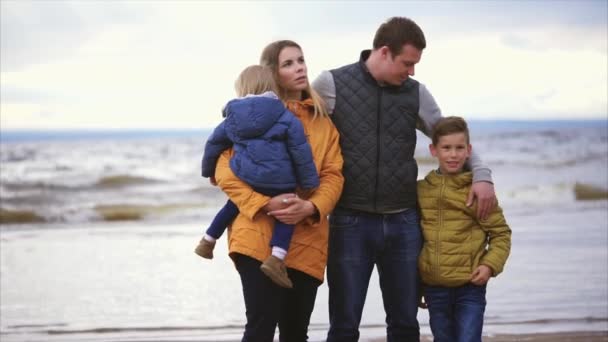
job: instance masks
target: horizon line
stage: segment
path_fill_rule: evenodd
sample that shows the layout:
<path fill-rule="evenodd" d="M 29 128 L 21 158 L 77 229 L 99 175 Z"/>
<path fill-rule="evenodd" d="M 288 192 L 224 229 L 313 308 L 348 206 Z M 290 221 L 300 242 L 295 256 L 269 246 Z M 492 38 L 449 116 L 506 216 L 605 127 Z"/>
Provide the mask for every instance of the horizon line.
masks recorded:
<path fill-rule="evenodd" d="M 0 132 L 24 132 L 67 131 L 84 131 L 97 132 L 101 131 L 110 132 L 169 132 L 207 130 L 215 128 L 217 126 L 183 127 L 101 127 L 28 127 L 22 127 L 4 128 L 0 124 Z M 466 119 L 467 122 L 503 122 L 520 123 L 543 122 L 608 122 L 608 115 L 604 118 L 593 117 L 579 118 L 492 118 L 476 118 Z M 453 115 L 444 115 L 448 117 Z"/>

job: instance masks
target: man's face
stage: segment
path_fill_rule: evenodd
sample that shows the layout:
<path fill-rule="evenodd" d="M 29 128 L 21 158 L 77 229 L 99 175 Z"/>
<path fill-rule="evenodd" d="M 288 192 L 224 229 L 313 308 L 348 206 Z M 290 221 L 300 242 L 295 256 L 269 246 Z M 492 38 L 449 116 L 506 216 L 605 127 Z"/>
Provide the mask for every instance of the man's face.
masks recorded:
<path fill-rule="evenodd" d="M 422 51 L 410 44 L 407 44 L 402 47 L 401 53 L 397 55 L 393 55 L 387 47 L 383 47 L 384 51 L 381 51 L 384 58 L 384 72 L 382 81 L 392 85 L 400 85 L 404 82 L 411 76 L 415 75 L 415 65 L 421 60 Z"/>

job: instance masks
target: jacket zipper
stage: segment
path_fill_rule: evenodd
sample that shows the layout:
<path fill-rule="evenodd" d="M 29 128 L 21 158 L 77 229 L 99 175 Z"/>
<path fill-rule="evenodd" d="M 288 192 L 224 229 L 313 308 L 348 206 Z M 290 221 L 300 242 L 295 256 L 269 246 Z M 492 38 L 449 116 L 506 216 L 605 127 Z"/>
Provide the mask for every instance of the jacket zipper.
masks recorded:
<path fill-rule="evenodd" d="M 378 93 L 377 116 L 377 140 L 376 173 L 375 177 L 374 198 L 374 209 L 377 210 L 378 206 L 378 198 L 380 171 L 380 158 L 382 146 L 381 135 L 381 126 L 382 122 L 381 111 L 382 93 L 382 89 L 378 89 Z"/>
<path fill-rule="evenodd" d="M 436 279 L 439 283 L 440 279 L 440 266 L 439 262 L 441 251 L 440 231 L 443 226 L 443 196 L 445 184 L 445 177 L 441 177 L 441 184 L 439 197 L 438 202 L 438 206 L 439 210 L 438 215 L 438 227 L 436 233 Z"/>

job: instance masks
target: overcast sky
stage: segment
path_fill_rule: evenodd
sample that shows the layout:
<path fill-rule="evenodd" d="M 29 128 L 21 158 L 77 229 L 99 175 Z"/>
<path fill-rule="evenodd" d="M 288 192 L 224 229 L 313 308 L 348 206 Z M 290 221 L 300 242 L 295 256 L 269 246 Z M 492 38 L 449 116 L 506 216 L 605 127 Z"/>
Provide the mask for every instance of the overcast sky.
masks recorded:
<path fill-rule="evenodd" d="M 245 66 L 256 63 L 265 44 L 278 39 L 293 39 L 303 46 L 311 80 L 322 71 L 357 61 L 360 50 L 370 48 L 376 28 L 390 16 L 406 16 L 415 20 L 425 32 L 427 45 L 414 77 L 428 87 L 446 115 L 460 115 L 470 119 L 606 119 L 608 103 L 608 16 L 607 1 L 426 1 L 344 1 L 217 2 L 207 1 L 112 1 L 1 0 L 0 128 L 4 129 L 21 128 L 198 128 L 215 126 L 221 119 L 220 109 L 234 94 L 233 81 Z"/>

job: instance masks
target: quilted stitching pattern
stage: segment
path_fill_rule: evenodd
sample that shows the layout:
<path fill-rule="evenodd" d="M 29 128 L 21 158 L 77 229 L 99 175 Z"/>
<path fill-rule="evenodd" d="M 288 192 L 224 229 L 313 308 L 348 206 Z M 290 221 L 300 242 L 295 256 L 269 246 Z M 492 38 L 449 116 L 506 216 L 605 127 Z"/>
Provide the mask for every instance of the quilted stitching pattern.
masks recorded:
<path fill-rule="evenodd" d="M 332 71 L 336 89 L 336 103 L 332 118 L 340 133 L 340 142 L 345 161 L 343 171 L 345 178 L 345 184 L 341 200 L 338 205 L 343 207 L 374 212 L 381 212 L 416 206 L 416 188 L 417 166 L 413 157 L 416 141 L 416 123 L 418 116 L 418 84 L 411 79 L 399 87 L 380 87 L 359 64 L 355 63 Z"/>

